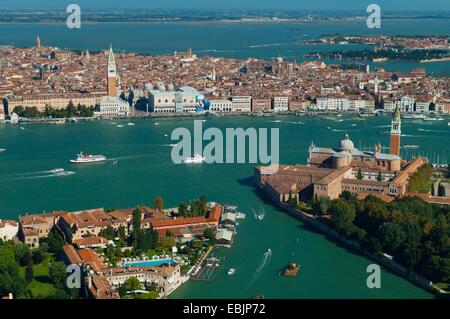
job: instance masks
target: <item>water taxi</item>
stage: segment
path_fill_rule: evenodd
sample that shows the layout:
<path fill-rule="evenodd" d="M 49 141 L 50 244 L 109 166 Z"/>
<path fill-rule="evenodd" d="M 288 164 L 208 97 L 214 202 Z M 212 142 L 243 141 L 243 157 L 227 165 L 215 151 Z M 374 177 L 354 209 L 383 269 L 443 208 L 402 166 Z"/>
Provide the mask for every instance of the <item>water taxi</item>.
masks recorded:
<path fill-rule="evenodd" d="M 75 159 L 70 160 L 70 163 L 89 163 L 106 161 L 107 159 L 105 156 L 101 155 L 86 155 L 81 152 L 78 155 L 77 153 L 77 158 Z"/>
<path fill-rule="evenodd" d="M 48 171 L 52 173 L 58 173 L 66 171 L 62 168 L 56 168 Z"/>
<path fill-rule="evenodd" d="M 194 157 L 187 157 L 184 159 L 184 163 L 188 164 L 197 163 L 202 163 L 205 159 L 205 157 L 203 157 L 199 154 L 195 154 Z"/>

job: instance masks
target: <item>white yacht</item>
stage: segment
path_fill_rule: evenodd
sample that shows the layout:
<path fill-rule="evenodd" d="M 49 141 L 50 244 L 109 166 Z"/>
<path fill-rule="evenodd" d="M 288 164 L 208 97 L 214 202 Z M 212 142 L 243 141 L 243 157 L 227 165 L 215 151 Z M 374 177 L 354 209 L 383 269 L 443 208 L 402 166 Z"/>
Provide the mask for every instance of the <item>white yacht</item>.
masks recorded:
<path fill-rule="evenodd" d="M 184 159 L 184 163 L 190 164 L 191 163 L 202 163 L 205 159 L 205 157 L 203 157 L 199 154 L 198 153 L 193 156 L 195 157 L 187 157 Z"/>
<path fill-rule="evenodd" d="M 71 163 L 89 163 L 106 161 L 107 159 L 105 156 L 101 155 L 86 155 L 81 152 L 78 155 L 77 153 L 77 158 L 75 159 L 70 160 Z"/>

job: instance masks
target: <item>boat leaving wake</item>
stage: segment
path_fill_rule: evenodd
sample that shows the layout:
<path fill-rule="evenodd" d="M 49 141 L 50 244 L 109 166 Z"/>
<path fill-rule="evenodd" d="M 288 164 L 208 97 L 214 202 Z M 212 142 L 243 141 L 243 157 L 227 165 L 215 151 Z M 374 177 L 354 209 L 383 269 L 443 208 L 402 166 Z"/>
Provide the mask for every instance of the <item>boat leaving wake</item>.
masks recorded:
<path fill-rule="evenodd" d="M 263 220 L 265 216 L 265 212 L 264 208 L 260 208 L 262 209 L 258 212 L 253 208 L 252 207 L 253 214 L 255 219 L 258 220 Z"/>
<path fill-rule="evenodd" d="M 257 280 L 261 273 L 264 268 L 270 263 L 272 255 L 272 253 L 271 249 L 268 249 L 264 254 L 260 264 L 256 270 L 248 286 L 249 289 L 253 283 Z"/>

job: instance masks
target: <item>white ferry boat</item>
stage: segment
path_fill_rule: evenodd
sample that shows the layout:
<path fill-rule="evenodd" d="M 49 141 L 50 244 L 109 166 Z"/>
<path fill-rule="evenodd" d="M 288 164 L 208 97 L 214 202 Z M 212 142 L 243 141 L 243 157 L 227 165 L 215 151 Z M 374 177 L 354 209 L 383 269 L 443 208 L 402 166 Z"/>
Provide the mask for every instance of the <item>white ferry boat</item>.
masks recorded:
<path fill-rule="evenodd" d="M 205 157 L 203 157 L 199 154 L 195 154 L 194 157 L 187 157 L 184 159 L 184 163 L 190 164 L 191 163 L 202 163 L 205 159 Z"/>
<path fill-rule="evenodd" d="M 77 153 L 77 158 L 75 159 L 70 160 L 71 163 L 89 163 L 106 161 L 107 159 L 105 156 L 101 155 L 86 155 L 81 152 L 78 155 Z"/>

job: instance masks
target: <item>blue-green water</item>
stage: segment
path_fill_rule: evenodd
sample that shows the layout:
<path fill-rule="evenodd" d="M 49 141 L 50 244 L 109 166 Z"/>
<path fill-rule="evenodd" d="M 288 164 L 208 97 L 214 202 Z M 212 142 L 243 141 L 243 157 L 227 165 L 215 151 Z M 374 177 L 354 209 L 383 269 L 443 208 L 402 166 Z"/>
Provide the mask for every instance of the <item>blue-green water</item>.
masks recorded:
<path fill-rule="evenodd" d="M 297 42 L 302 40 L 316 38 L 322 35 L 339 33 L 345 35 L 377 34 L 434 35 L 449 35 L 450 20 L 429 19 L 431 20 L 405 20 L 397 21 L 391 20 L 383 21 L 382 29 L 368 29 L 365 20 L 359 21 L 337 23 L 327 22 L 310 24 L 306 23 L 225 23 L 221 22 L 211 23 L 187 23 L 183 22 L 153 23 L 123 23 L 83 24 L 81 29 L 69 29 L 63 24 L 0 24 L 0 45 L 33 46 L 37 35 L 39 34 L 43 45 L 57 46 L 63 48 L 90 50 L 104 50 L 112 42 L 116 50 L 121 50 L 152 54 L 171 54 L 175 51 L 183 51 L 191 47 L 196 54 L 242 58 L 253 57 L 267 59 L 281 56 L 288 60 L 302 62 L 305 52 L 358 49 L 362 46 L 352 45 L 298 45 Z M 383 66 L 389 71 L 407 72 L 416 67 L 424 67 L 432 74 L 450 74 L 450 61 L 425 64 L 410 62 L 383 62 Z M 326 60 L 326 62 L 335 63 L 339 62 Z M 374 67 L 381 65 L 370 63 Z M 301 31 L 291 31 L 293 28 Z"/>
<path fill-rule="evenodd" d="M 151 203 L 153 197 L 160 194 L 164 196 L 166 208 L 204 194 L 210 200 L 225 203 L 235 203 L 248 217 L 239 224 L 235 243 L 231 249 L 220 249 L 217 254 L 225 257 L 224 267 L 211 282 L 190 281 L 173 294 L 173 298 L 248 298 L 257 293 L 276 298 L 427 298 L 432 296 L 401 278 L 383 270 L 382 275 L 382 288 L 370 290 L 366 286 L 366 268 L 372 261 L 351 252 L 310 229 L 300 222 L 275 208 L 258 195 L 252 184 L 253 164 L 213 164 L 191 165 L 173 164 L 170 157 L 170 134 L 175 127 L 193 128 L 193 119 L 155 119 L 151 120 L 134 120 L 135 126 L 118 127 L 111 122 L 103 121 L 61 125 L 24 125 L 22 130 L 19 126 L 0 125 L 0 148 L 7 148 L 6 152 L 0 154 L 0 218 L 17 218 L 19 214 L 56 210 L 75 210 L 98 207 L 131 207 L 141 203 Z M 283 163 L 305 163 L 310 142 L 325 146 L 336 146 L 347 131 L 357 147 L 373 145 L 378 142 L 388 145 L 388 136 L 379 133 L 388 129 L 390 117 L 369 118 L 362 121 L 346 117 L 341 122 L 291 116 L 259 117 L 234 117 L 205 118 L 204 127 L 217 127 L 223 130 L 228 127 L 280 127 L 280 158 Z M 420 144 L 419 152 L 450 157 L 450 128 L 445 120 L 439 123 L 403 122 L 402 144 Z M 89 165 L 71 165 L 67 161 L 80 151 L 104 155 L 118 161 L 115 166 L 112 161 Z M 291 259 L 301 263 L 303 267 L 298 277 L 290 279 L 279 277 L 279 272 Z M 74 171 L 76 175 L 56 177 L 45 171 L 60 167 Z M 254 219 L 253 211 L 266 213 L 263 220 Z M 273 256 L 264 262 L 264 253 L 270 248 Z M 238 269 L 234 275 L 228 277 L 226 270 L 232 267 Z"/>

